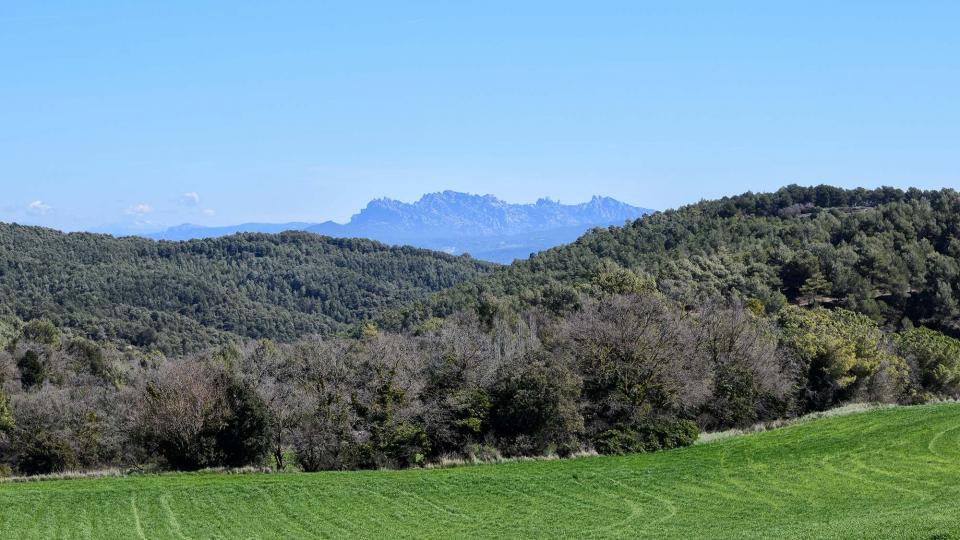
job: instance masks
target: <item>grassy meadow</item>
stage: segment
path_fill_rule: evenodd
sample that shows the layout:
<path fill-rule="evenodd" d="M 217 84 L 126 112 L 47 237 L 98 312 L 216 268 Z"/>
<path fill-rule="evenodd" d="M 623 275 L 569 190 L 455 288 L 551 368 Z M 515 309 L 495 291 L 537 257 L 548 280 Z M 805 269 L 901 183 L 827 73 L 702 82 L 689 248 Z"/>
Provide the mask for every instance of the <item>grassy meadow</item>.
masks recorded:
<path fill-rule="evenodd" d="M 776 538 L 960 538 L 960 404 L 941 404 L 886 409 L 810 421 L 777 430 L 727 438 L 674 451 L 627 456 L 520 462 L 443 469 L 303 474 L 171 474 L 99 479 L 0 483 L 0 538 L 444 538 L 460 537 L 617 538 L 765 537 Z"/>

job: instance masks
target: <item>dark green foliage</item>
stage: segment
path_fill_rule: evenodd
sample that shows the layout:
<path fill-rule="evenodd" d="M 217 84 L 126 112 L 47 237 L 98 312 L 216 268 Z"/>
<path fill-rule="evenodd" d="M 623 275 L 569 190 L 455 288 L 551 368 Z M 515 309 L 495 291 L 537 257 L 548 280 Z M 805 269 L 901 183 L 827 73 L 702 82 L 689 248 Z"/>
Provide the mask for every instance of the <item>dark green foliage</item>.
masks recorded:
<path fill-rule="evenodd" d="M 80 464 L 73 448 L 68 441 L 49 431 L 40 431 L 31 433 L 26 433 L 19 442 L 22 452 L 17 463 L 17 467 L 20 472 L 27 475 L 57 473 L 76 469 Z"/>
<path fill-rule="evenodd" d="M 594 230 L 571 244 L 549 250 L 444 292 L 389 319 L 413 323 L 431 316 L 441 316 L 497 298 L 503 303 L 534 303 L 540 292 L 558 283 L 568 287 L 592 285 L 615 292 L 624 292 L 617 274 L 604 273 L 611 264 L 649 278 L 661 292 L 686 304 L 699 305 L 712 298 L 759 299 L 768 312 L 774 312 L 787 302 L 841 307 L 863 313 L 894 330 L 906 319 L 916 326 L 925 325 L 950 335 L 960 336 L 960 194 L 952 190 L 932 191 L 882 189 L 872 190 L 844 190 L 826 186 L 810 188 L 790 186 L 773 193 L 740 195 L 648 215 L 626 226 Z"/>
<path fill-rule="evenodd" d="M 601 433 L 594 438 L 594 447 L 601 454 L 621 455 L 629 453 L 650 452 L 690 446 L 696 441 L 699 435 L 699 427 L 694 423 L 686 419 L 676 421 L 655 421 L 632 427 L 619 424 L 608 430 Z"/>
<path fill-rule="evenodd" d="M 225 395 L 226 414 L 222 425 L 215 436 L 218 450 L 222 456 L 220 465 L 235 467 L 260 463 L 267 454 L 270 448 L 269 429 L 269 413 L 263 401 L 251 387 L 238 380 L 230 378 L 222 383 L 226 386 Z"/>
<path fill-rule="evenodd" d="M 67 352 L 81 364 L 77 367 L 88 371 L 92 374 L 108 382 L 116 382 L 117 376 L 115 369 L 110 360 L 106 356 L 102 347 L 93 341 L 83 338 L 75 338 L 68 343 L 67 348 Z"/>
<path fill-rule="evenodd" d="M 31 349 L 26 351 L 17 363 L 20 374 L 21 384 L 26 388 L 30 388 L 36 386 L 41 385 L 47 376 L 47 367 L 46 363 L 36 351 Z"/>
<path fill-rule="evenodd" d="M 65 234 L 48 229 L 0 224 L 0 308 L 13 310 L 21 319 L 48 318 L 60 327 L 70 327 L 97 341 L 118 340 L 176 355 L 231 341 L 236 336 L 290 340 L 306 335 L 335 332 L 385 311 L 490 271 L 494 265 L 467 258 L 404 247 L 393 248 L 368 240 L 326 238 L 309 233 L 251 234 L 178 243 L 87 234 Z M 57 341 L 49 332 L 56 329 L 46 321 L 33 321 L 24 328 L 26 338 L 43 343 Z"/>
<path fill-rule="evenodd" d="M 758 383 L 755 373 L 745 366 L 734 364 L 718 365 L 714 377 L 713 398 L 709 404 L 709 409 L 720 425 L 741 427 L 750 425 L 766 417 L 777 418 L 787 413 L 785 401 L 767 392 Z M 773 411 L 765 410 L 772 407 Z"/>
<path fill-rule="evenodd" d="M 488 395 L 483 389 L 475 388 L 458 391 L 451 399 L 454 411 L 455 426 L 463 435 L 475 437 L 481 435 L 486 427 L 492 405 Z"/>
<path fill-rule="evenodd" d="M 577 311 L 582 307 L 580 295 L 575 288 L 557 283 L 552 283 L 545 287 L 541 295 L 540 304 L 553 313 L 557 315 L 561 315 L 565 313 Z"/>
<path fill-rule="evenodd" d="M 548 358 L 543 355 L 517 366 L 505 366 L 504 371 L 491 392 L 491 423 L 496 434 L 504 441 L 501 449 L 509 455 L 526 455 L 554 451 L 563 456 L 578 449 L 578 439 L 583 431 L 583 419 L 578 410 L 582 383 L 574 372 L 562 363 Z"/>
<path fill-rule="evenodd" d="M 371 453 L 374 457 L 374 464 L 395 467 L 407 467 L 423 464 L 431 449 L 430 439 L 421 427 L 405 422 L 386 424 L 378 427 L 374 432 L 374 441 Z"/>

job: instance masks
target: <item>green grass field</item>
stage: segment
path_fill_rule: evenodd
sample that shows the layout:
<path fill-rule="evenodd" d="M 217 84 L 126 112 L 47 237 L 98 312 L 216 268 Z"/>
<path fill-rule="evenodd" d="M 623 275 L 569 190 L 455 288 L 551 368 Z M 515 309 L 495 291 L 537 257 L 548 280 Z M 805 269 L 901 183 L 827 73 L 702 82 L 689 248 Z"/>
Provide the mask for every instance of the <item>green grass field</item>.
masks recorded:
<path fill-rule="evenodd" d="M 861 537 L 960 538 L 960 405 L 948 404 L 880 410 L 801 423 L 790 427 L 657 454 L 555 461 L 523 462 L 433 470 L 264 475 L 187 474 L 0 484 L 0 538 L 294 538 L 298 537 L 435 538 L 472 537 L 623 537 L 733 537 Z"/>

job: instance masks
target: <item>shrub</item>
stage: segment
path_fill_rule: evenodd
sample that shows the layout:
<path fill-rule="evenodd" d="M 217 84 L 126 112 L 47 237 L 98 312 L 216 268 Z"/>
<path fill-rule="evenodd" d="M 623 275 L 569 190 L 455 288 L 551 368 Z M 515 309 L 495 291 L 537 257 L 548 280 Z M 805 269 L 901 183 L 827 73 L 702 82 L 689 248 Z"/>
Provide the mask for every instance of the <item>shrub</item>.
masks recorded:
<path fill-rule="evenodd" d="M 369 463 L 372 459 L 368 452 L 358 452 L 353 448 L 352 439 L 348 427 L 333 419 L 315 415 L 302 423 L 293 435 L 293 445 L 298 466 L 304 471 L 313 472 L 324 470 L 336 470 L 350 468 L 358 463 Z"/>
<path fill-rule="evenodd" d="M 63 472 L 78 468 L 79 462 L 75 450 L 67 441 L 52 433 L 45 431 L 40 431 L 27 434 L 18 441 L 20 449 L 17 467 L 20 472 L 30 475 Z"/>
<path fill-rule="evenodd" d="M 71 341 L 67 347 L 67 352 L 74 357 L 81 367 L 89 370 L 89 372 L 106 381 L 114 382 L 116 378 L 113 367 L 104 353 L 103 349 L 96 343 L 87 339 L 82 338 L 78 338 Z"/>
<path fill-rule="evenodd" d="M 960 340 L 946 336 L 939 332 L 922 327 L 912 329 L 897 335 L 897 345 L 900 353 L 914 362 L 919 370 L 918 377 L 923 388 L 938 394 L 953 397 L 960 395 Z"/>
<path fill-rule="evenodd" d="M 222 465 L 236 467 L 258 463 L 266 456 L 270 447 L 270 421 L 268 409 L 262 400 L 250 386 L 229 377 L 224 381 L 226 409 L 225 420 L 215 437 L 218 451 L 221 455 Z"/>
<path fill-rule="evenodd" d="M 806 373 L 805 399 L 810 410 L 821 410 L 856 395 L 859 390 L 869 386 L 870 379 L 879 374 L 885 381 L 885 393 L 900 393 L 906 384 L 908 368 L 903 359 L 891 353 L 890 341 L 874 321 L 863 315 L 842 309 L 830 310 L 819 308 L 808 310 L 791 306 L 780 311 L 779 321 L 782 332 L 782 344 L 798 359 L 801 370 Z"/>
<path fill-rule="evenodd" d="M 37 319 L 31 321 L 24 326 L 22 330 L 22 334 L 25 339 L 34 342 L 47 345 L 54 345 L 58 343 L 60 339 L 60 332 L 52 322 L 44 319 Z"/>
<path fill-rule="evenodd" d="M 551 448 L 562 455 L 576 451 L 579 446 L 579 438 L 584 428 L 578 405 L 581 389 L 581 380 L 561 362 L 547 360 L 544 354 L 538 354 L 530 363 L 505 367 L 491 393 L 492 403 L 491 422 L 495 432 L 502 440 L 500 446 L 508 455 L 541 454 Z"/>
<path fill-rule="evenodd" d="M 41 385 L 48 375 L 48 370 L 46 364 L 37 352 L 31 349 L 26 351 L 17 364 L 20 373 L 21 383 L 25 388 L 30 388 Z"/>
<path fill-rule="evenodd" d="M 60 472 L 80 467 L 94 467 L 107 463 L 117 463 L 122 453 L 123 438 L 120 431 L 125 414 L 122 405 L 111 390 L 100 388 L 66 389 L 47 384 L 35 391 L 18 393 L 11 397 L 10 406 L 15 423 L 8 429 L 11 461 L 22 472 L 29 474 Z"/>
<path fill-rule="evenodd" d="M 692 445 L 699 436 L 699 430 L 695 423 L 686 420 L 670 421 L 654 421 L 635 427 L 626 426 L 619 424 L 601 433 L 594 438 L 594 446 L 597 451 L 602 454 L 622 455 L 628 453 L 639 453 L 678 448 Z"/>
<path fill-rule="evenodd" d="M 0 389 L 0 433 L 6 432 L 13 428 L 14 424 L 14 418 L 11 411 L 9 399 L 2 389 Z"/>
<path fill-rule="evenodd" d="M 424 430 L 418 426 L 406 422 L 402 422 L 395 425 L 382 426 L 376 434 L 377 443 L 373 455 L 374 465 L 381 467 L 408 467 L 416 465 L 422 465 L 430 451 L 431 447 L 429 438 Z"/>

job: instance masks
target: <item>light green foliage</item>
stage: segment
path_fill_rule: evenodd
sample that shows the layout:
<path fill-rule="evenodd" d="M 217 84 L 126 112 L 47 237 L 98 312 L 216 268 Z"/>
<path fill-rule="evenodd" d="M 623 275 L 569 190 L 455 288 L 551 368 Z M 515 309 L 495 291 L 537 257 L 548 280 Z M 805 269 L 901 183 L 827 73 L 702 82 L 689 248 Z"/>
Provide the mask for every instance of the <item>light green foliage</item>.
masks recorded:
<path fill-rule="evenodd" d="M 885 375 L 896 381 L 904 381 L 907 373 L 907 366 L 903 359 L 890 352 L 887 338 L 874 321 L 863 315 L 841 309 L 833 310 L 818 308 L 809 310 L 790 306 L 781 311 L 779 319 L 785 343 L 796 352 L 805 365 L 814 370 L 820 369 L 830 376 L 840 389 L 847 389 L 884 370 Z"/>
<path fill-rule="evenodd" d="M 27 340 L 46 345 L 54 345 L 60 342 L 60 332 L 53 323 L 45 319 L 38 319 L 28 322 L 22 329 L 22 336 Z"/>
<path fill-rule="evenodd" d="M 904 356 L 915 361 L 920 370 L 921 383 L 926 390 L 952 397 L 960 396 L 960 340 L 948 337 L 939 332 L 925 328 L 915 328 L 899 334 L 897 338 L 898 349 Z"/>
<path fill-rule="evenodd" d="M 656 283 L 654 279 L 646 275 L 641 275 L 619 266 L 611 260 L 606 259 L 592 279 L 592 285 L 603 294 L 627 295 L 632 294 L 642 294 L 656 290 Z"/>
<path fill-rule="evenodd" d="M 20 321 L 15 319 L 0 317 L 0 349 L 4 349 L 10 345 L 20 334 Z"/>
<path fill-rule="evenodd" d="M 186 474 L 0 484 L 0 537 L 25 539 L 59 537 L 138 538 L 542 538 L 955 538 L 960 532 L 955 513 L 960 497 L 960 405 L 944 405 L 888 409 L 806 422 L 782 429 L 733 438 L 668 452 L 558 461 L 523 462 L 433 470 L 261 475 Z"/>
<path fill-rule="evenodd" d="M 0 389 L 0 433 L 10 430 L 14 425 L 14 419 L 10 407 L 9 399 L 2 389 Z"/>

